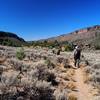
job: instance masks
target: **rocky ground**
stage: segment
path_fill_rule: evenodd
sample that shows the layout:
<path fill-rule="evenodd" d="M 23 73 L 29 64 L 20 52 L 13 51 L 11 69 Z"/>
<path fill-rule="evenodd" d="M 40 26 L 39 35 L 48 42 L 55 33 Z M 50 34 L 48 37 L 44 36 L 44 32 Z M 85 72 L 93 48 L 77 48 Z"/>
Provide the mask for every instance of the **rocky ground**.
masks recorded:
<path fill-rule="evenodd" d="M 51 49 L 43 48 L 24 48 L 25 58 L 22 60 L 18 60 L 16 57 L 16 52 L 18 48 L 6 47 L 1 47 L 0 45 L 0 100 L 100 100 L 100 51 L 83 52 L 82 55 L 80 66 L 80 68 L 74 68 L 73 52 L 63 52 L 62 51 L 60 55 L 53 54 Z"/>

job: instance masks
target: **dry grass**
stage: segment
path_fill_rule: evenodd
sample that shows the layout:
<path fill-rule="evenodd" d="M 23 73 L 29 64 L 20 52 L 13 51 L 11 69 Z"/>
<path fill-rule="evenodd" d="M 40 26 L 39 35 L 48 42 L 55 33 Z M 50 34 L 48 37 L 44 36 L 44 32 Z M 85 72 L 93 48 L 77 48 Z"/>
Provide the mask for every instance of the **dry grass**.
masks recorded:
<path fill-rule="evenodd" d="M 1 100 L 8 100 L 8 97 L 12 99 L 10 100 L 25 100 L 27 97 L 27 100 L 77 100 L 77 97 L 74 95 L 68 95 L 68 90 L 72 90 L 76 89 L 76 85 L 74 79 L 75 69 L 72 68 L 71 61 L 73 61 L 71 52 L 66 53 L 64 52 L 60 54 L 62 55 L 56 55 L 52 53 L 52 50 L 50 50 L 46 51 L 45 49 L 41 48 L 35 48 L 37 49 L 31 48 L 24 48 L 25 52 L 24 52 L 26 56 L 24 60 L 20 61 L 17 59 L 16 58 L 16 48 L 8 47 L 4 49 L 7 49 L 7 60 L 4 60 L 6 61 L 1 63 L 4 64 L 3 68 L 2 70 L 2 66 L 0 66 L 0 70 L 2 71 L 0 87 L 0 91 L 2 95 L 3 99 Z M 85 62 L 83 62 L 80 64 L 84 66 L 81 68 L 85 68 L 85 75 L 84 82 L 93 84 L 93 85 L 99 89 L 100 87 L 100 63 L 97 62 L 100 62 L 100 54 L 92 53 L 88 53 L 84 53 L 84 57 L 85 56 L 87 61 L 89 61 L 90 66 L 86 66 Z M 2 50 L 0 50 L 3 54 L 5 52 Z M 21 76 L 20 78 L 18 77 Z M 5 93 L 6 95 L 3 94 Z M 85 67 L 84 65 L 85 63 Z"/>
<path fill-rule="evenodd" d="M 67 86 L 65 87 L 72 90 L 76 89 L 76 86 L 74 82 L 68 82 Z"/>
<path fill-rule="evenodd" d="M 76 96 L 74 94 L 70 94 L 72 95 L 69 95 L 68 100 L 78 100 Z"/>

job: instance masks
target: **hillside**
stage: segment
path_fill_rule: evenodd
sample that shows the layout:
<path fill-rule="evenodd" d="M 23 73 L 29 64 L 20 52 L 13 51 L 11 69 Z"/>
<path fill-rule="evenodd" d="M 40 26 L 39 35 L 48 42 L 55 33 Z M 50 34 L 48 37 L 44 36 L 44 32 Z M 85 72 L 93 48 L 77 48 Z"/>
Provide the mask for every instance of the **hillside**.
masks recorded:
<path fill-rule="evenodd" d="M 75 31 L 70 33 L 66 33 L 66 34 L 55 37 L 49 38 L 41 41 L 45 41 L 45 40 L 49 42 L 51 42 L 57 40 L 58 42 L 62 42 L 67 41 L 74 43 L 74 44 L 79 43 L 84 45 L 88 45 L 89 44 L 93 46 L 96 44 L 97 45 L 99 45 L 100 43 L 100 25 L 96 25 L 94 26 L 81 29 Z"/>
<path fill-rule="evenodd" d="M 20 46 L 24 44 L 25 42 L 25 40 L 19 37 L 15 34 L 13 33 L 0 31 L 0 44 L 2 45 L 15 46 Z"/>

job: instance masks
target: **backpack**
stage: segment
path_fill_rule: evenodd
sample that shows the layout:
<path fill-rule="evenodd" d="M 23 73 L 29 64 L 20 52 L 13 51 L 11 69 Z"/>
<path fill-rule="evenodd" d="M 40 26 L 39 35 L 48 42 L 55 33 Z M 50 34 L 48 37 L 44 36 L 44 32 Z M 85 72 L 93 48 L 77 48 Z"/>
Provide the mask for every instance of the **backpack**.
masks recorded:
<path fill-rule="evenodd" d="M 80 57 L 81 50 L 79 49 L 75 49 L 74 53 L 74 57 Z"/>

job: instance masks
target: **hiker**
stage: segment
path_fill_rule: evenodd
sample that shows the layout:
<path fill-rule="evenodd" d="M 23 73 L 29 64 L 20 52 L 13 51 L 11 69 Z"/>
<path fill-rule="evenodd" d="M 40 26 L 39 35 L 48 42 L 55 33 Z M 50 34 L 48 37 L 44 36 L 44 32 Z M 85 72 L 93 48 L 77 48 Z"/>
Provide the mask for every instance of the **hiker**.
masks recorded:
<path fill-rule="evenodd" d="M 59 48 L 57 51 L 57 55 L 60 55 L 61 50 Z"/>
<path fill-rule="evenodd" d="M 79 68 L 80 59 L 81 53 L 81 48 L 78 46 L 76 46 L 74 50 L 74 59 L 75 63 L 74 61 L 75 68 L 77 66 Z"/>
<path fill-rule="evenodd" d="M 55 54 L 55 48 L 53 48 L 52 51 L 53 54 Z"/>
<path fill-rule="evenodd" d="M 61 51 L 61 46 L 59 46 L 57 50 L 57 55 L 60 55 Z"/>

